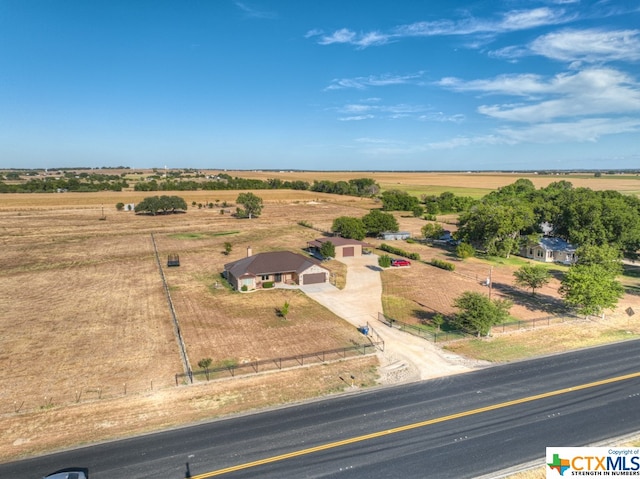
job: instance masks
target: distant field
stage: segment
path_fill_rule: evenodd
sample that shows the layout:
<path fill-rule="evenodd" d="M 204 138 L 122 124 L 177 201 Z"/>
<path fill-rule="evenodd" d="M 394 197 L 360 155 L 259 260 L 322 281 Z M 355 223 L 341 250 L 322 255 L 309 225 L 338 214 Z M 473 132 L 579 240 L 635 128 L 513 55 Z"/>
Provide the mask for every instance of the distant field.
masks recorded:
<path fill-rule="evenodd" d="M 595 190 L 614 190 L 629 194 L 640 194 L 640 175 L 605 175 L 597 178 L 592 175 L 578 174 L 537 175 L 529 173 L 499 173 L 485 172 L 471 173 L 373 172 L 362 171 L 354 172 L 310 172 L 284 171 L 280 172 L 248 171 L 224 171 L 228 174 L 235 177 L 264 179 L 275 178 L 292 181 L 297 180 L 309 181 L 325 179 L 335 181 L 366 177 L 375 179 L 383 189 L 402 189 L 417 195 L 422 194 L 438 194 L 444 191 L 451 191 L 457 194 L 477 197 L 503 186 L 510 184 L 521 178 L 529 178 L 537 188 L 545 187 L 553 182 L 565 180 L 571 182 L 574 187 L 585 187 Z"/>

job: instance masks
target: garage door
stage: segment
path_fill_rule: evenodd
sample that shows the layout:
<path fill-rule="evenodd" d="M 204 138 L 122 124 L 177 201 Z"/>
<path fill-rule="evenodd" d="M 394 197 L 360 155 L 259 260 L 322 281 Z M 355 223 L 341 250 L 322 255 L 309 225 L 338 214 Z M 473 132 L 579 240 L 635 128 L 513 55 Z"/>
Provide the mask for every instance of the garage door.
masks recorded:
<path fill-rule="evenodd" d="M 326 280 L 326 273 L 315 273 L 313 274 L 307 274 L 303 275 L 303 283 L 304 285 L 313 284 L 324 283 Z"/>
<path fill-rule="evenodd" d="M 344 247 L 343 250 L 343 256 L 346 257 L 353 257 L 355 254 L 355 247 L 351 246 L 353 247 Z"/>

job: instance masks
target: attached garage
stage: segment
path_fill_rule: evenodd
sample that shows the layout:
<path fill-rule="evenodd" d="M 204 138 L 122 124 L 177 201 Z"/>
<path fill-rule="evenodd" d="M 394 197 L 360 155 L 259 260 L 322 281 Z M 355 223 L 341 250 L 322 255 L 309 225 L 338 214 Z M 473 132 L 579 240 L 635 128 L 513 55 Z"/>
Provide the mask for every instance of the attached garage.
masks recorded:
<path fill-rule="evenodd" d="M 326 273 L 322 272 L 320 273 L 314 273 L 304 274 L 302 277 L 302 284 L 304 285 L 324 283 L 326 282 Z"/>

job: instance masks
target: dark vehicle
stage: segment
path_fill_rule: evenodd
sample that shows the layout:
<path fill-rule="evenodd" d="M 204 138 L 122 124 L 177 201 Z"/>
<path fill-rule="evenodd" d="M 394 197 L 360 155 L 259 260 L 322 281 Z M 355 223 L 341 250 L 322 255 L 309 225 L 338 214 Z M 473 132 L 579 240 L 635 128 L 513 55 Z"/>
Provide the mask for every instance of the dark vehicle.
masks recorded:
<path fill-rule="evenodd" d="M 65 468 L 52 473 L 44 477 L 43 479 L 89 479 L 88 469 L 84 468 Z"/>
<path fill-rule="evenodd" d="M 410 266 L 411 264 L 412 263 L 408 260 L 404 259 L 393 259 L 391 263 L 392 268 L 393 267 Z"/>

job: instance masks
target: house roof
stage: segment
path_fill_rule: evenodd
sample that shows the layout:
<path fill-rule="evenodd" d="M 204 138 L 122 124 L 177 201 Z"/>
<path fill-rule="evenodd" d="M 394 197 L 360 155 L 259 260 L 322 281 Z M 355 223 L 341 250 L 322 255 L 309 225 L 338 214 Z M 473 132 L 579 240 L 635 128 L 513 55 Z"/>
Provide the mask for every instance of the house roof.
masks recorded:
<path fill-rule="evenodd" d="M 575 252 L 575 247 L 566 241 L 561 238 L 555 237 L 546 236 L 542 237 L 538 243 L 539 246 L 546 250 L 555 251 L 568 251 Z"/>
<path fill-rule="evenodd" d="M 328 242 L 326 241 L 333 243 L 334 246 L 341 246 L 360 245 L 364 247 L 368 247 L 372 245 L 358 240 L 340 237 L 324 237 L 322 238 L 318 238 L 314 240 L 308 242 L 308 245 L 316 247 L 321 247 L 323 243 Z"/>
<path fill-rule="evenodd" d="M 259 253 L 224 265 L 224 269 L 232 274 L 236 278 L 247 274 L 256 276 L 270 274 L 295 272 L 299 274 L 312 266 L 316 265 L 321 267 L 317 261 L 298 254 L 287 251 L 277 251 L 273 252 Z"/>

